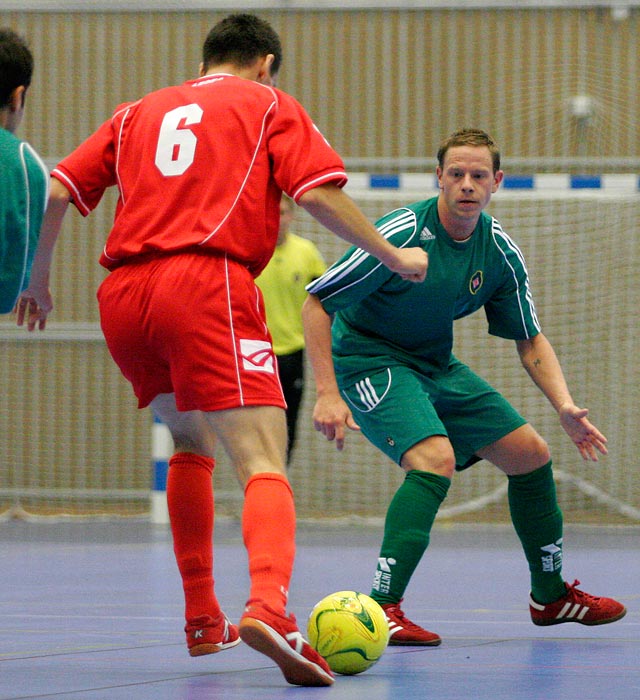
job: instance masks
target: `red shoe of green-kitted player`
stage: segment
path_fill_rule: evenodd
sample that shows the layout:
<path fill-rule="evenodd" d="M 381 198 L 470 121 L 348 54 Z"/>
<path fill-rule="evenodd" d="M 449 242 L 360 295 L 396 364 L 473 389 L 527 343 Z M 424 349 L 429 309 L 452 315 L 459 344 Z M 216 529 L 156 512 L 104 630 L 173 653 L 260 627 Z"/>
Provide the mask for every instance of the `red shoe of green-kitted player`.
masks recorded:
<path fill-rule="evenodd" d="M 532 620 L 535 625 L 544 626 L 559 624 L 567 622 L 574 622 L 585 625 L 598 625 L 612 623 L 622 618 L 626 613 L 626 607 L 612 598 L 594 596 L 584 592 L 577 588 L 580 582 L 576 579 L 572 585 L 565 583 L 567 593 L 556 601 L 542 605 L 530 597 L 530 611 Z"/>
<path fill-rule="evenodd" d="M 382 607 L 389 623 L 390 632 L 389 643 L 390 646 L 437 646 L 441 644 L 441 640 L 440 636 L 421 627 L 407 618 L 399 606 L 402 600 L 397 603 L 383 604 Z"/>

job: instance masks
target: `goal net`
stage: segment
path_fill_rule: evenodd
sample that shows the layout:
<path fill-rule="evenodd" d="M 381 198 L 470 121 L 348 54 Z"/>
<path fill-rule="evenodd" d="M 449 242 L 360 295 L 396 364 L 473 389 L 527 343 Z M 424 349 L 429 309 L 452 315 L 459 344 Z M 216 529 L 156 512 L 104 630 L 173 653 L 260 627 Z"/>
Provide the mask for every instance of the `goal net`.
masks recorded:
<path fill-rule="evenodd" d="M 548 190 L 504 189 L 494 196 L 489 211 L 520 246 L 527 261 L 534 299 L 544 332 L 555 347 L 576 403 L 590 409 L 590 418 L 609 439 L 609 454 L 597 463 L 585 462 L 560 426 L 556 413 L 522 368 L 513 342 L 489 336 L 483 311 L 455 322 L 455 354 L 497 387 L 548 441 L 552 450 L 558 490 L 567 521 L 628 522 L 640 519 L 640 477 L 634 466 L 639 390 L 635 355 L 636 297 L 634 292 L 640 252 L 640 200 L 634 180 L 622 179 L 626 186 L 586 190 L 567 187 Z M 367 444 L 362 435 L 350 434 L 342 454 L 314 433 L 309 413 L 312 409 L 313 385 L 309 380 L 297 449 L 291 471 L 303 509 L 318 514 L 379 516 L 403 473 Z M 483 462 L 457 475 L 439 517 L 507 520 L 506 477 L 494 467 Z M 425 197 L 424 191 L 365 190 L 351 193 L 372 219 L 400 205 Z M 322 234 L 310 219 L 300 215 L 297 228 L 314 240 L 330 262 L 342 252 L 343 246 L 332 237 Z"/>
<path fill-rule="evenodd" d="M 489 210 L 521 247 L 527 261 L 534 297 L 543 329 L 556 349 L 577 404 L 590 408 L 590 417 L 609 439 L 609 454 L 597 463 L 585 463 L 559 425 L 556 414 L 522 368 L 513 343 L 488 336 L 483 312 L 455 323 L 455 353 L 502 391 L 547 440 L 552 450 L 559 494 L 566 519 L 573 522 L 624 523 L 640 521 L 640 473 L 635 469 L 639 392 L 635 347 L 637 272 L 640 267 L 640 197 L 634 189 L 607 187 L 596 190 L 518 190 L 506 188 L 494 196 Z M 2 401 L 0 419 L 4 459 L 0 464 L 0 514 L 6 517 L 149 515 L 154 467 L 168 455 L 153 455 L 153 419 L 149 411 L 138 411 L 128 386 L 110 358 L 96 323 L 54 324 L 44 333 L 28 335 L 5 318 L 0 327 Z M 380 519 L 403 473 L 359 434 L 350 433 L 343 453 L 313 430 L 311 415 L 315 394 L 309 369 L 290 474 L 301 518 L 350 517 Z M 508 519 L 505 478 L 497 469 L 483 462 L 456 476 L 440 517 L 495 521 Z M 372 220 L 396 207 L 431 194 L 428 190 L 359 188 L 355 185 L 348 191 Z M 242 495 L 227 459 L 221 452 L 215 475 L 218 513 L 239 516 Z M 316 224 L 303 210 L 296 212 L 295 231 L 314 240 L 329 263 L 343 252 L 345 245 Z M 66 255 L 71 241 L 62 239 L 60 255 Z"/>

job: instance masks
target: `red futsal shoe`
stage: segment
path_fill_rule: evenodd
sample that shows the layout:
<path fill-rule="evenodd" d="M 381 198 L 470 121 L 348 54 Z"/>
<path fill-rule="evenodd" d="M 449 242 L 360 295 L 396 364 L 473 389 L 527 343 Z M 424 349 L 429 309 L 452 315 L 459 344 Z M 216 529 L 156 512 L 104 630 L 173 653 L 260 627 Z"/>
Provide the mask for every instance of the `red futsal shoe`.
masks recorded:
<path fill-rule="evenodd" d="M 626 607 L 612 598 L 594 596 L 580 590 L 576 587 L 580 582 L 576 579 L 572 585 L 565 583 L 567 593 L 557 601 L 543 605 L 537 602 L 530 595 L 530 612 L 532 620 L 535 625 L 544 626 L 559 624 L 567 622 L 574 622 L 586 625 L 598 625 L 612 623 L 622 618 L 626 613 Z"/>
<path fill-rule="evenodd" d="M 310 645 L 303 637 L 298 628 L 294 615 L 286 617 L 277 613 L 261 601 L 249 601 L 239 624 L 239 633 L 242 640 L 251 647 L 272 659 L 280 668 L 285 678 L 290 684 L 302 686 L 327 686 L 333 684 L 334 677 L 327 663 Z"/>
<path fill-rule="evenodd" d="M 189 654 L 194 657 L 211 654 L 236 646 L 240 641 L 238 627 L 232 624 L 222 612 L 216 620 L 208 616 L 195 619 L 186 625 L 185 630 Z"/>
<path fill-rule="evenodd" d="M 389 623 L 390 632 L 389 643 L 390 646 L 437 646 L 441 644 L 441 640 L 440 636 L 419 626 L 408 619 L 400 607 L 402 600 L 394 604 L 383 604 L 382 607 Z"/>

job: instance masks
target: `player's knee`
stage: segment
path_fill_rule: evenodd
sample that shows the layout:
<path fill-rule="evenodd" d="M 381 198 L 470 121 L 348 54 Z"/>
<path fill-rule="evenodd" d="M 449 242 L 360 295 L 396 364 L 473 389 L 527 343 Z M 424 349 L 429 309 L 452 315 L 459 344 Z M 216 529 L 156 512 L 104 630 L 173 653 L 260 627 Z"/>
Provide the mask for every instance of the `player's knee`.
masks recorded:
<path fill-rule="evenodd" d="M 548 463 L 551 459 L 551 454 L 550 449 L 545 440 L 535 433 L 534 436 L 529 442 L 526 449 L 522 451 L 518 463 L 518 473 L 527 473 L 535 471 Z"/>
<path fill-rule="evenodd" d="M 418 443 L 408 450 L 402 457 L 401 466 L 406 472 L 414 470 L 432 472 L 448 478 L 452 478 L 455 467 L 455 457 L 453 449 L 448 439 L 443 436 L 433 436 Z"/>
<path fill-rule="evenodd" d="M 215 439 L 212 434 L 175 430 L 171 432 L 175 451 L 193 453 L 205 455 L 213 457 L 215 450 Z"/>
<path fill-rule="evenodd" d="M 528 461 L 533 469 L 539 468 L 549 462 L 551 458 L 551 454 L 549 446 L 545 440 L 541 436 L 534 432 L 530 439 L 530 445 L 528 446 L 527 453 Z"/>
<path fill-rule="evenodd" d="M 539 450 L 539 458 L 538 460 L 541 466 L 548 463 L 551 459 L 551 453 L 550 449 L 548 445 L 545 441 L 541 439 L 541 442 Z"/>

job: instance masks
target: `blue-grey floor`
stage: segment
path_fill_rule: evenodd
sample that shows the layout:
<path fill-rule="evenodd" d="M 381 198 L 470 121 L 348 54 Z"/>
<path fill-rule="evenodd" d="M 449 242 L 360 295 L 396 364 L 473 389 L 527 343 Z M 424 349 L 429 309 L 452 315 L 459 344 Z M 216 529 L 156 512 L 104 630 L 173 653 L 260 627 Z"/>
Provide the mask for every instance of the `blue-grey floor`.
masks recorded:
<path fill-rule="evenodd" d="M 509 528 L 481 526 L 436 527 L 428 552 L 407 593 L 404 607 L 410 618 L 440 633 L 444 640 L 439 648 L 389 648 L 378 664 L 360 676 L 339 676 L 332 688 L 299 688 L 288 685 L 272 662 L 243 645 L 219 654 L 193 659 L 186 652 L 182 631 L 182 595 L 167 528 L 142 522 L 30 523 L 11 521 L 0 524 L 0 700 L 31 698 L 75 700 L 266 700 L 301 697 L 335 700 L 400 700 L 413 697 L 438 700 L 638 700 L 640 696 L 640 531 L 632 528 L 603 529 L 567 528 L 565 540 L 565 572 L 568 579 L 580 578 L 584 591 L 615 596 L 630 610 L 621 622 L 596 628 L 570 624 L 546 628 L 533 627 L 528 616 L 528 573 L 518 544 Z M 289 606 L 303 628 L 312 605 L 327 593 L 348 588 L 368 591 L 377 552 L 379 530 L 357 525 L 332 526 L 299 526 L 298 553 Z M 237 522 L 225 522 L 217 525 L 215 563 L 218 594 L 229 617 L 239 619 L 248 589 L 245 555 Z"/>

